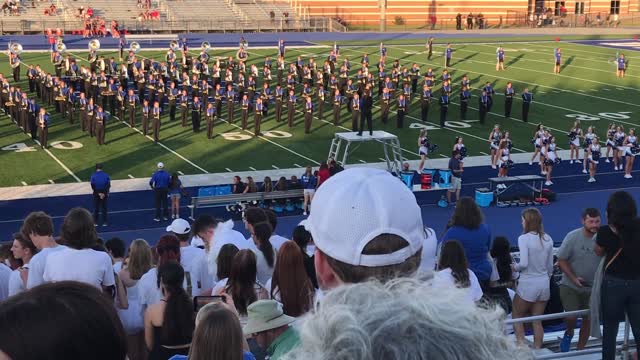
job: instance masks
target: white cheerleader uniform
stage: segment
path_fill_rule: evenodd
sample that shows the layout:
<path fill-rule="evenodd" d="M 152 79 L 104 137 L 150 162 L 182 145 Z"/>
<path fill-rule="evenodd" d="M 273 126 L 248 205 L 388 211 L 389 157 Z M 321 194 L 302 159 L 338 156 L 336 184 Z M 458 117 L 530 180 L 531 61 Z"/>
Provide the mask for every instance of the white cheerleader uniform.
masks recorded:
<path fill-rule="evenodd" d="M 428 154 L 428 146 L 427 148 L 428 142 L 428 138 L 426 137 L 419 137 L 419 141 L 420 145 L 419 150 L 419 155 L 423 155 L 427 156 Z"/>
<path fill-rule="evenodd" d="M 544 142 L 544 131 L 537 131 L 535 137 L 536 135 L 535 141 L 534 143 L 536 148 L 541 149 L 543 148 Z"/>
<path fill-rule="evenodd" d="M 464 144 L 463 144 L 458 143 L 454 144 L 454 150 L 459 152 L 461 155 L 460 162 L 463 162 L 464 156 L 462 156 L 463 151 L 461 150 L 466 147 L 465 146 Z"/>
<path fill-rule="evenodd" d="M 498 150 L 500 141 L 502 137 L 499 131 L 493 131 L 491 137 L 491 144 L 490 149 L 493 150 Z"/>
<path fill-rule="evenodd" d="M 575 128 L 571 130 L 576 134 L 575 138 L 570 141 L 570 144 L 575 146 L 578 147 L 580 146 L 580 138 L 579 138 L 582 134 L 582 129 L 578 128 Z"/>
<path fill-rule="evenodd" d="M 584 146 L 585 152 L 593 142 L 595 135 L 594 133 L 588 133 L 586 134 L 585 135 L 585 141 Z"/>
<path fill-rule="evenodd" d="M 616 132 L 614 135 L 614 143 L 617 149 L 623 152 L 624 154 L 626 151 L 626 147 L 624 146 L 623 145 L 625 137 L 625 133 L 623 132 Z"/>
<path fill-rule="evenodd" d="M 591 162 L 597 165 L 599 163 L 599 159 L 601 155 L 601 146 L 598 144 L 591 144 L 590 149 L 591 153 L 588 158 L 590 162 Z"/>
<path fill-rule="evenodd" d="M 606 145 L 611 147 L 615 147 L 614 136 L 616 132 L 616 130 L 608 130 L 607 135 L 607 140 Z"/>
<path fill-rule="evenodd" d="M 545 163 L 549 166 L 553 166 L 555 163 L 557 157 L 555 152 L 556 150 L 556 145 L 556 143 L 549 144 L 547 154 L 545 155 L 546 159 Z"/>
<path fill-rule="evenodd" d="M 497 166 L 502 168 L 506 168 L 508 167 L 509 153 L 509 149 L 505 147 L 503 150 L 501 158 L 498 161 Z"/>
<path fill-rule="evenodd" d="M 627 141 L 628 145 L 623 148 L 625 148 L 624 153 L 626 155 L 631 156 L 635 156 L 632 151 L 631 149 L 638 146 L 637 141 L 637 137 L 635 136 L 629 135 L 627 139 Z"/>

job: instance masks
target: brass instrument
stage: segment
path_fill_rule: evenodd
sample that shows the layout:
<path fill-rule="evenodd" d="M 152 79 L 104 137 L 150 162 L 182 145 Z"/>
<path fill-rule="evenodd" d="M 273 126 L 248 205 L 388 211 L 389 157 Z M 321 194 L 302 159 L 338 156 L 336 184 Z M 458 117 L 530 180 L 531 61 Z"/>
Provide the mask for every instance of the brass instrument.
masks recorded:
<path fill-rule="evenodd" d="M 96 51 L 100 49 L 100 44 L 99 40 L 95 39 L 92 39 L 88 44 L 88 48 L 91 50 Z"/>
<path fill-rule="evenodd" d="M 131 42 L 129 47 L 129 51 L 136 53 L 140 51 L 141 49 L 141 47 L 139 43 L 137 42 Z"/>
<path fill-rule="evenodd" d="M 209 51 L 211 48 L 211 46 L 209 42 L 206 41 L 201 44 L 201 48 L 205 53 Z"/>
<path fill-rule="evenodd" d="M 66 97 L 61 95 L 55 97 L 55 101 L 66 101 Z"/>
<path fill-rule="evenodd" d="M 180 47 L 178 43 L 178 41 L 174 40 L 172 41 L 171 41 L 169 46 L 171 50 L 173 50 L 175 52 L 179 51 Z"/>
<path fill-rule="evenodd" d="M 12 54 L 19 55 L 23 52 L 23 48 L 21 44 L 16 42 L 10 42 L 8 46 L 9 52 Z"/>
<path fill-rule="evenodd" d="M 61 40 L 56 43 L 55 48 L 58 53 L 64 53 L 66 50 L 67 49 L 65 44 L 64 44 Z"/>

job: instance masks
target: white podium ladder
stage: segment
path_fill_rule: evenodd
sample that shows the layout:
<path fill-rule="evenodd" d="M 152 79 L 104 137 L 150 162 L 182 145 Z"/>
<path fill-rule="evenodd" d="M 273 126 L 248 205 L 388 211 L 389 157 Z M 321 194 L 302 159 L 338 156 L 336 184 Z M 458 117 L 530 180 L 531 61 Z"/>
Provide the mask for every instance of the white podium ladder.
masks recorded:
<path fill-rule="evenodd" d="M 377 142 L 382 144 L 384 156 L 387 166 L 387 170 L 394 173 L 401 178 L 402 163 L 404 159 L 402 156 L 402 151 L 399 140 L 396 135 L 391 134 L 384 131 L 374 131 L 372 136 L 367 133 L 360 136 L 353 132 L 336 133 L 334 138 L 331 143 L 329 151 L 328 159 L 333 159 L 344 168 L 347 163 L 348 157 L 357 150 L 362 143 L 367 142 Z"/>

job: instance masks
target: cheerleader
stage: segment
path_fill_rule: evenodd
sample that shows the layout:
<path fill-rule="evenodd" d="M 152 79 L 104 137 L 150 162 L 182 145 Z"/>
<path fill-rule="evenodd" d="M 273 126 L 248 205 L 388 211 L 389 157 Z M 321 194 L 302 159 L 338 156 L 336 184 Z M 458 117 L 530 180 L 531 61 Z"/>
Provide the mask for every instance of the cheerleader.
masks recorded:
<path fill-rule="evenodd" d="M 590 165 L 589 170 L 590 177 L 588 181 L 589 183 L 596 182 L 595 176 L 601 155 L 601 147 L 597 135 L 595 135 L 591 144 L 587 149 L 588 151 L 588 160 Z"/>
<path fill-rule="evenodd" d="M 510 137 L 510 133 L 509 131 L 505 131 L 503 135 L 503 137 L 505 140 L 507 144 L 507 147 L 511 152 L 513 145 L 512 139 Z"/>
<path fill-rule="evenodd" d="M 529 165 L 533 165 L 533 162 L 538 154 L 540 154 L 542 146 L 541 139 L 544 134 L 544 128 L 542 124 L 538 124 L 532 140 L 532 142 L 534 145 L 534 152 L 531 159 L 529 163 Z"/>
<path fill-rule="evenodd" d="M 613 137 L 614 145 L 613 154 L 614 166 L 614 170 L 622 170 L 623 166 L 622 165 L 622 157 L 625 153 L 625 149 L 623 145 L 625 138 L 625 134 L 622 126 L 618 125 L 615 132 Z"/>
<path fill-rule="evenodd" d="M 587 174 L 587 164 L 588 150 L 590 146 L 593 142 L 596 135 L 594 132 L 594 130 L 593 126 L 589 126 L 587 130 L 587 132 L 584 136 L 584 146 L 583 144 L 584 150 L 583 169 L 582 173 Z"/>
<path fill-rule="evenodd" d="M 455 138 L 455 142 L 453 147 L 453 151 L 457 151 L 460 155 L 459 162 L 460 160 L 460 167 L 462 170 L 463 164 L 464 158 L 465 158 L 467 154 L 467 150 L 463 142 L 463 138 L 462 136 L 458 136 Z"/>
<path fill-rule="evenodd" d="M 498 159 L 498 151 L 501 139 L 502 139 L 502 134 L 500 130 L 500 125 L 496 124 L 491 132 L 488 140 L 490 144 L 491 156 L 491 165 L 493 169 L 497 168 L 496 164 Z"/>
<path fill-rule="evenodd" d="M 544 130 L 544 131 L 540 137 L 539 135 L 540 151 L 540 163 L 541 175 L 547 175 L 546 166 L 546 160 L 548 159 L 547 154 L 547 149 L 548 141 L 551 135 L 548 131 L 549 130 Z"/>
<path fill-rule="evenodd" d="M 423 169 L 428 154 L 429 140 L 427 136 L 427 131 L 426 129 L 422 129 L 419 136 L 418 140 L 419 154 L 421 158 L 421 161 L 418 168 L 418 172 L 421 173 Z"/>
<path fill-rule="evenodd" d="M 544 162 L 546 167 L 545 171 L 547 180 L 544 185 L 549 186 L 554 184 L 551 181 L 552 171 L 555 164 L 560 162 L 560 160 L 556 154 L 556 145 L 554 136 L 550 135 L 546 141 L 545 152 L 545 160 Z"/>
<path fill-rule="evenodd" d="M 580 139 L 582 136 L 582 131 L 579 119 L 574 122 L 574 126 L 570 130 L 568 135 L 569 139 L 570 151 L 570 164 L 574 164 L 574 155 L 575 157 L 575 161 L 578 162 L 579 158 Z M 586 152 L 586 147 L 585 150 Z"/>
<path fill-rule="evenodd" d="M 623 153 L 626 157 L 625 170 L 624 179 L 631 179 L 632 177 L 631 172 L 634 164 L 635 156 L 640 150 L 637 137 L 635 134 L 635 129 L 630 129 L 628 134 L 625 139 L 623 144 L 625 149 Z"/>
<path fill-rule="evenodd" d="M 509 169 L 513 163 L 510 157 L 510 151 L 509 151 L 506 139 L 502 139 L 499 144 L 497 154 L 498 160 L 497 165 L 498 163 L 498 177 L 506 177 Z M 503 188 L 506 186 L 503 184 L 499 184 L 498 186 Z"/>
<path fill-rule="evenodd" d="M 615 147 L 614 136 L 616 132 L 616 128 L 614 123 L 610 123 L 607 131 L 607 135 L 606 148 L 607 146 L 606 158 L 605 162 L 610 164 L 609 156 L 611 152 L 615 153 Z"/>

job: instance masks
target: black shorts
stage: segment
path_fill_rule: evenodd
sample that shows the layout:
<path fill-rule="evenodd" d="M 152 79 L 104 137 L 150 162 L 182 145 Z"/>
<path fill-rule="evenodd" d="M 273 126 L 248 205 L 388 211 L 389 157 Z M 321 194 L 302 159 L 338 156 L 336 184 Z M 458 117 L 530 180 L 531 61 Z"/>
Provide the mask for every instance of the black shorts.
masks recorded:
<path fill-rule="evenodd" d="M 555 65 L 558 66 L 560 66 L 561 65 L 559 61 L 556 61 Z"/>

